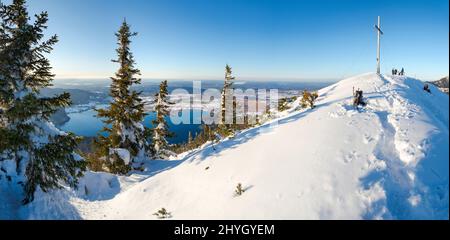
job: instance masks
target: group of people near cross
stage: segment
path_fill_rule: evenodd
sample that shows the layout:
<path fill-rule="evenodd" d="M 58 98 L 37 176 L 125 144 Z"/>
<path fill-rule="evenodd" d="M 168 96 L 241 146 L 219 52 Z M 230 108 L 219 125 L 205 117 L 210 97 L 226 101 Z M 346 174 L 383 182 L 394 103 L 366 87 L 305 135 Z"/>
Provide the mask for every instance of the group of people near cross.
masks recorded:
<path fill-rule="evenodd" d="M 399 70 L 394 68 L 392 70 L 392 75 L 398 75 L 403 76 L 405 73 L 404 68 L 401 69 L 401 71 L 397 71 Z"/>

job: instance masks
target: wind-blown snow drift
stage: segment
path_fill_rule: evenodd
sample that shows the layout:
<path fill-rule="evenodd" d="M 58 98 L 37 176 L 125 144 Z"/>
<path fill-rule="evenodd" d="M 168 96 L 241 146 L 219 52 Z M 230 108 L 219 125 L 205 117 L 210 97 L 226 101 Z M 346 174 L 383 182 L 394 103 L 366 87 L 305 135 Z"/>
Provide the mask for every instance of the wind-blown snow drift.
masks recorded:
<path fill-rule="evenodd" d="M 156 161 L 148 163 L 151 173 L 119 178 L 110 175 L 106 178 L 96 178 L 94 173 L 90 173 L 80 188 L 87 190 L 71 194 L 68 200 L 74 211 L 66 211 L 65 218 L 106 219 L 156 219 L 153 213 L 162 208 L 167 209 L 175 219 L 448 219 L 449 194 L 449 111 L 449 97 L 433 86 L 430 94 L 422 90 L 424 82 L 406 77 L 369 74 L 365 74 L 344 80 L 319 91 L 320 97 L 314 110 L 286 112 L 276 126 L 269 124 L 243 132 L 214 146 L 206 145 L 201 149 L 187 154 L 179 160 L 167 161 Z M 26 209 L 32 218 L 53 218 L 44 214 L 45 209 L 56 203 L 38 200 Z M 363 89 L 368 106 L 358 111 L 352 107 L 352 87 Z M 242 183 L 245 191 L 242 196 L 235 196 L 234 191 L 238 183 Z M 96 192 L 93 196 L 89 188 L 106 192 L 102 195 Z M 91 181 L 105 181 L 109 184 L 98 184 Z"/>

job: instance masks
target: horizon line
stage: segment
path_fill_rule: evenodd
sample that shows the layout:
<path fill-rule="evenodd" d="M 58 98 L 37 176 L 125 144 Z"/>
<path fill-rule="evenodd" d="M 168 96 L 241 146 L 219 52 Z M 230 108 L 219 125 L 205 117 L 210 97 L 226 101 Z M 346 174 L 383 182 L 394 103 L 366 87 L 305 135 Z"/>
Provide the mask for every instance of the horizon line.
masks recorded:
<path fill-rule="evenodd" d="M 241 78 L 236 78 L 236 82 L 243 81 L 283 81 L 287 82 L 304 81 L 312 82 L 316 81 L 323 82 L 332 82 L 339 81 L 343 77 L 323 78 L 298 78 L 276 77 L 265 78 L 255 77 L 245 77 Z M 151 80 L 160 81 L 164 80 L 181 81 L 222 81 L 225 79 L 217 78 L 165 78 L 145 77 L 141 77 L 140 80 Z M 55 76 L 53 80 L 110 80 L 111 77 L 83 77 L 85 76 L 79 77 L 59 77 Z"/>

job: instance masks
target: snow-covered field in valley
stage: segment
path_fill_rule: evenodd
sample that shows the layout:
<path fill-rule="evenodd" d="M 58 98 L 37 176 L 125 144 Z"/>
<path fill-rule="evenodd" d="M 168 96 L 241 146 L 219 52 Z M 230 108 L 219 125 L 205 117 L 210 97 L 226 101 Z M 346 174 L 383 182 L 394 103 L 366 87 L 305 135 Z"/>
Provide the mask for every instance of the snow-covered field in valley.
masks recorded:
<path fill-rule="evenodd" d="M 105 173 L 87 172 L 77 191 L 68 189 L 45 194 L 38 193 L 34 202 L 24 208 L 8 203 L 1 208 L 0 218 L 51 219 L 157 219 L 154 213 L 163 208 L 170 212 L 173 219 L 449 219 L 449 97 L 431 85 L 431 94 L 423 91 L 423 82 L 402 76 L 379 75 L 370 73 L 343 80 L 319 91 L 317 107 L 311 110 L 291 110 L 279 114 L 278 119 L 258 127 L 241 132 L 234 137 L 215 144 L 206 144 L 202 148 L 179 156 L 169 161 L 150 161 L 146 163 L 147 171 L 125 177 L 120 177 Z M 356 111 L 352 105 L 352 88 L 363 90 L 367 106 Z M 15 188 L 0 193 L 0 203 L 9 202 Z M 239 182 L 245 191 L 239 196 L 234 193 Z M 0 181 L 2 190 L 11 189 L 5 181 Z"/>

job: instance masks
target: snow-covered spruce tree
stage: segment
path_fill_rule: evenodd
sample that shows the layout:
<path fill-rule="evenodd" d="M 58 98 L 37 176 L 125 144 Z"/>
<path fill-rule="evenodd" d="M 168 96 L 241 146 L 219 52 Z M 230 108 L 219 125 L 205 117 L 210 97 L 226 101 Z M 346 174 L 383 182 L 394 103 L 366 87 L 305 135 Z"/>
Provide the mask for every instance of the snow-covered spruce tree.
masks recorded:
<path fill-rule="evenodd" d="M 53 45 L 57 43 L 57 36 L 53 36 L 45 41 L 43 31 L 47 28 L 48 15 L 45 11 L 35 16 L 34 22 L 31 21 L 26 8 L 26 0 L 15 0 L 9 5 L 0 4 L 0 16 L 1 20 L 0 33 L 0 166 L 0 180 L 7 178 L 10 183 L 23 185 L 24 204 L 33 201 L 36 190 L 40 189 L 44 192 L 61 187 L 63 183 L 75 188 L 85 166 L 84 161 L 74 153 L 78 139 L 72 134 L 67 134 L 59 131 L 49 121 L 49 117 L 61 107 L 67 107 L 70 103 L 70 95 L 66 93 L 50 98 L 39 98 L 39 92 L 42 88 L 50 86 L 54 76 L 51 72 L 50 62 L 44 55 L 50 53 Z"/>
<path fill-rule="evenodd" d="M 227 64 L 225 68 L 225 78 L 224 85 L 222 90 L 221 99 L 221 117 L 218 130 L 223 135 L 229 135 L 232 130 L 231 129 L 232 123 L 226 123 L 226 120 L 227 108 L 233 108 L 233 112 L 234 114 L 233 94 L 233 90 L 232 88 L 233 84 L 233 80 L 235 80 L 235 78 L 232 74 L 232 68 Z M 227 100 L 228 101 L 229 101 L 228 105 L 230 105 L 231 106 L 227 106 Z M 229 110 L 227 114 L 230 114 Z"/>
<path fill-rule="evenodd" d="M 133 84 L 140 84 L 141 79 L 135 77 L 141 73 L 135 66 L 133 55 L 130 50 L 131 37 L 138 35 L 130 31 L 130 27 L 125 20 L 116 35 L 118 40 L 117 59 L 112 61 L 119 64 L 119 69 L 111 79 L 110 94 L 112 98 L 109 108 L 97 110 L 99 117 L 104 118 L 103 122 L 107 125 L 103 130 L 108 136 L 99 135 L 95 145 L 101 156 L 106 160 L 106 164 L 111 172 L 119 174 L 126 174 L 131 170 L 133 163 L 138 163 L 144 159 L 146 155 L 146 140 L 144 127 L 142 123 L 145 117 L 144 106 L 139 92 L 130 89 Z"/>
<path fill-rule="evenodd" d="M 152 133 L 152 146 L 153 154 L 155 159 L 165 159 L 173 154 L 169 149 L 167 138 L 174 136 L 168 129 L 168 125 L 165 119 L 165 117 L 169 115 L 169 110 L 171 103 L 168 98 L 168 84 L 166 79 L 165 81 L 161 82 L 159 92 L 155 96 L 155 103 L 154 110 L 156 113 L 156 118 L 152 122 L 153 126 Z"/>

